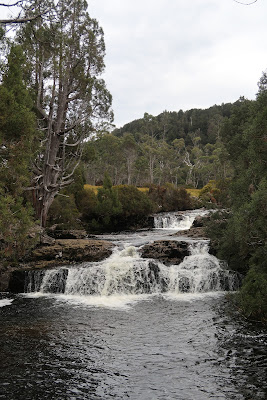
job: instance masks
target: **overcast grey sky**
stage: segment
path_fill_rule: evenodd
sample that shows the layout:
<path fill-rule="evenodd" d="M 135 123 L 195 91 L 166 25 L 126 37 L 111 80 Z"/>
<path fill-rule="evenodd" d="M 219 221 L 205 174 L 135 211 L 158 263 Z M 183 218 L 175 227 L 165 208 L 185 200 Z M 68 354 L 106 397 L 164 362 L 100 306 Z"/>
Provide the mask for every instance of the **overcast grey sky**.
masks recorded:
<path fill-rule="evenodd" d="M 215 104 L 234 102 L 241 96 L 254 100 L 257 89 L 257 83 L 262 73 L 267 67 L 267 0 L 259 0 L 251 6 L 242 5 L 230 0 L 88 0 L 90 15 L 98 20 L 104 30 L 106 47 L 106 72 L 104 76 L 108 87 L 113 96 L 114 122 L 118 127 L 137 118 L 141 118 L 145 112 L 156 115 L 165 110 L 170 111 L 187 110 L 191 108 L 207 108 Z M 239 0 L 248 3 L 253 0 Z"/>

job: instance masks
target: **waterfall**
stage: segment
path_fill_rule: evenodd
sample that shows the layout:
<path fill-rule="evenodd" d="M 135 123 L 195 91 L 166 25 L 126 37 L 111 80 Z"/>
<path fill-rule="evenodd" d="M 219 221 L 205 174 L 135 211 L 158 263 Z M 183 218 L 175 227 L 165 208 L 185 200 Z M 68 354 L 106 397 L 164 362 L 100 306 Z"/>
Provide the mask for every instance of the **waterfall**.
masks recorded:
<path fill-rule="evenodd" d="M 184 292 L 197 293 L 213 291 L 235 291 L 240 285 L 240 278 L 238 274 L 232 271 L 225 269 L 224 263 L 208 253 L 209 247 L 207 241 L 198 241 L 189 245 L 189 249 L 190 255 L 184 258 L 183 262 L 178 265 L 171 265 L 169 273 L 169 291 L 177 293 Z"/>
<path fill-rule="evenodd" d="M 190 229 L 194 221 L 197 216 L 203 216 L 208 213 L 206 212 L 208 211 L 200 210 L 196 210 L 192 211 L 189 211 L 185 213 L 176 214 L 172 213 L 165 213 L 159 214 L 154 216 L 154 225 L 155 229 L 166 229 L 179 231 L 186 230 Z"/>
<path fill-rule="evenodd" d="M 171 293 L 200 293 L 214 291 L 236 290 L 240 284 L 237 274 L 227 270 L 216 257 L 209 254 L 207 241 L 198 241 L 189 245 L 189 255 L 178 265 L 167 266 L 156 260 L 141 258 L 135 246 L 128 246 L 121 250 L 116 249 L 108 259 L 97 263 L 86 263 L 76 266 L 52 269 L 44 271 L 28 271 L 25 286 L 25 292 L 38 292 L 43 294 L 52 293 L 59 293 L 74 296 L 95 296 L 128 295 Z"/>

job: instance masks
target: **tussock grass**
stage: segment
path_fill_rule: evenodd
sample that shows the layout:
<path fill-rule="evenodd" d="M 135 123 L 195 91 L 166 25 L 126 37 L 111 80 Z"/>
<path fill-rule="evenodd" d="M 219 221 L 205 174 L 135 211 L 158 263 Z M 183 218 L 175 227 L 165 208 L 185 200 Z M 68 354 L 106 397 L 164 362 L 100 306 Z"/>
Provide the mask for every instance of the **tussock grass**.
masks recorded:
<path fill-rule="evenodd" d="M 102 186 L 96 186 L 88 184 L 85 184 L 84 187 L 85 190 L 93 190 L 96 195 L 97 193 L 99 188 L 102 188 Z"/>
<path fill-rule="evenodd" d="M 197 197 L 198 199 L 200 192 L 201 189 L 186 189 L 187 192 L 193 197 Z"/>
<path fill-rule="evenodd" d="M 84 187 L 85 190 L 93 190 L 96 195 L 97 193 L 99 188 L 102 188 L 102 186 L 96 186 L 88 184 L 85 184 Z M 147 193 L 149 190 L 149 188 L 145 187 L 137 187 L 138 190 L 142 192 Z M 118 185 L 120 186 L 124 186 L 124 185 Z M 118 186 L 114 186 L 115 188 Z M 125 185 L 125 187 L 126 186 L 128 185 Z"/>
<path fill-rule="evenodd" d="M 148 193 L 149 189 L 148 187 L 137 187 L 138 190 L 145 193 Z"/>

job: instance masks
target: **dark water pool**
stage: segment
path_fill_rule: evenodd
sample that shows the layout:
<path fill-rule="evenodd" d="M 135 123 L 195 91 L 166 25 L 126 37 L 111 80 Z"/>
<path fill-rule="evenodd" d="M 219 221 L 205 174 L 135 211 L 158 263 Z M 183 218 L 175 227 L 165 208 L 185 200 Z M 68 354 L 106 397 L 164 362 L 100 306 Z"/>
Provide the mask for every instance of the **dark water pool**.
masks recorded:
<path fill-rule="evenodd" d="M 85 399 L 100 400 L 104 399 L 161 400 L 199 400 L 216 399 L 255 400 L 267 398 L 267 386 L 266 333 L 261 327 L 241 321 L 234 313 L 230 314 L 223 294 L 210 295 L 206 294 L 193 297 L 185 295 L 175 298 L 152 295 L 144 297 L 124 308 L 114 308 L 69 302 L 66 298 L 53 296 L 41 297 L 28 297 L 21 295 L 12 298 L 13 302 L 0 308 L 0 399 L 10 400 L 21 399 L 53 399 L 76 400 Z"/>

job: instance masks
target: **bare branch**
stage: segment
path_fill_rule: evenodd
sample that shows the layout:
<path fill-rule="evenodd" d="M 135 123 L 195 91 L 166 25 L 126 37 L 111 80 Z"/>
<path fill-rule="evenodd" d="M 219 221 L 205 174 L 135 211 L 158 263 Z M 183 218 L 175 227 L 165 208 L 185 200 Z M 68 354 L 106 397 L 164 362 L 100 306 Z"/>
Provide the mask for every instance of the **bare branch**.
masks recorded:
<path fill-rule="evenodd" d="M 7 7 L 9 7 L 18 6 L 18 5 L 23 3 L 23 0 L 18 0 L 17 2 L 12 4 L 8 4 L 0 3 L 0 6 Z"/>
<path fill-rule="evenodd" d="M 79 140 L 74 143 L 69 143 L 71 144 L 65 143 L 65 146 L 71 147 L 75 147 L 82 143 L 82 142 L 84 139 L 83 135 Z"/>
<path fill-rule="evenodd" d="M 257 2 L 257 0 L 255 0 L 249 3 L 244 3 L 240 1 L 236 0 L 234 0 L 235 2 L 243 5 L 251 5 Z"/>
<path fill-rule="evenodd" d="M 57 196 L 59 196 L 68 198 L 71 196 L 63 194 L 59 192 L 58 194 L 57 192 Z"/>
<path fill-rule="evenodd" d="M 67 181 L 68 180 L 72 177 L 77 167 L 79 166 L 81 157 L 82 154 L 81 154 L 79 159 L 78 161 L 73 168 L 72 172 L 67 176 L 62 178 L 62 182 L 61 185 L 66 185 Z"/>
<path fill-rule="evenodd" d="M 32 17 L 17 18 L 13 19 L 0 20 L 0 23 L 3 24 L 21 24 L 35 20 L 43 16 L 41 15 L 43 14 L 38 14 Z"/>

